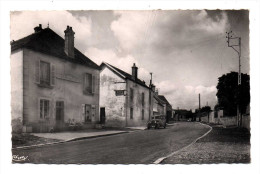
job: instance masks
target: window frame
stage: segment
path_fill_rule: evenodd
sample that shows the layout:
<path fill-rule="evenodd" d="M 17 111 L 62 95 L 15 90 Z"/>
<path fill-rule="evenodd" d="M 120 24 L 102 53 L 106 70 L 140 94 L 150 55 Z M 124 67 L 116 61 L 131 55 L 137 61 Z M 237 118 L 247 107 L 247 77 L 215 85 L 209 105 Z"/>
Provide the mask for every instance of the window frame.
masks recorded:
<path fill-rule="evenodd" d="M 143 91 L 142 93 L 142 107 L 146 106 L 145 105 L 145 95 Z"/>
<path fill-rule="evenodd" d="M 51 100 L 48 98 L 39 98 L 38 107 L 39 108 L 38 115 L 40 120 L 47 120 L 51 118 Z M 44 115 L 45 110 L 44 103 L 43 106 L 43 115 L 41 118 L 41 112 L 42 114 L 41 109 L 41 101 L 48 101 L 48 116 L 44 117 L 45 113 Z"/>
<path fill-rule="evenodd" d="M 40 69 L 39 71 L 40 75 L 40 85 L 47 86 L 51 86 L 51 77 L 52 79 L 51 74 L 51 64 L 52 63 L 48 62 L 42 60 L 38 60 L 40 61 L 40 67 L 39 65 Z M 48 74 L 46 75 L 50 76 L 48 78 L 48 83 L 47 80 L 42 78 L 43 69 L 42 65 L 44 64 L 48 65 Z"/>
<path fill-rule="evenodd" d="M 37 59 L 35 62 L 35 70 L 34 74 L 35 78 L 35 83 L 40 87 L 53 88 L 55 85 L 56 78 L 55 71 L 55 66 L 52 62 L 43 60 L 41 59 Z M 47 83 L 42 83 L 46 80 L 42 80 L 42 75 L 41 75 L 43 71 L 43 69 L 41 67 L 41 63 L 43 63 L 48 64 L 49 68 L 48 73 L 49 76 L 48 81 Z"/>
<path fill-rule="evenodd" d="M 85 74 L 84 72 L 83 79 L 83 93 L 86 94 L 93 94 L 91 95 L 95 94 L 96 90 L 96 76 L 94 74 L 86 72 Z M 87 87 L 87 81 L 89 81 L 88 83 L 90 83 Z M 88 75 L 88 80 L 87 78 Z"/>
<path fill-rule="evenodd" d="M 130 88 L 130 103 L 132 104 L 134 100 L 134 89 L 132 88 Z"/>

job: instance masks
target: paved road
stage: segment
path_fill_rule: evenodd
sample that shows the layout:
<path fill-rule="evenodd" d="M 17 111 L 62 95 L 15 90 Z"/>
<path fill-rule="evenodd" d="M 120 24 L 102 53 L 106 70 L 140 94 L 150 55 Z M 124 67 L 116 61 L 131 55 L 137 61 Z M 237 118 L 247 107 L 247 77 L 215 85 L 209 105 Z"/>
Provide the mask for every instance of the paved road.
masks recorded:
<path fill-rule="evenodd" d="M 48 146 L 44 146 L 39 148 L 21 149 L 13 150 L 13 155 L 24 156 L 28 156 L 25 162 L 34 163 L 61 164 L 134 164 L 151 164 L 157 159 L 170 153 L 176 151 L 189 144 L 197 138 L 207 132 L 209 128 L 198 123 L 188 122 L 184 122 L 180 123 L 176 123 L 174 126 L 170 126 L 165 129 L 153 130 L 155 129 L 134 132 L 126 134 L 123 134 L 106 137 L 101 137 L 93 139 L 89 139 Z"/>

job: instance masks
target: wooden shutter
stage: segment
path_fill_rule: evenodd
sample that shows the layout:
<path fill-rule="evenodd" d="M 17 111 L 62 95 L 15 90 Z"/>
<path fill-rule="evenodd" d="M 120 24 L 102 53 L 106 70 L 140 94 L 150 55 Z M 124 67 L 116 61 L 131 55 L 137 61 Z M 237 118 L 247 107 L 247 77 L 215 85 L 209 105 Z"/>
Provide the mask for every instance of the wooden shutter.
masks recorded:
<path fill-rule="evenodd" d="M 40 84 L 40 60 L 36 60 L 35 63 L 35 83 Z"/>
<path fill-rule="evenodd" d="M 82 104 L 82 114 L 85 114 L 85 104 Z"/>
<path fill-rule="evenodd" d="M 51 64 L 51 74 L 50 72 L 51 76 L 51 80 L 50 78 L 51 82 L 51 86 L 54 86 L 55 84 L 56 77 L 55 76 L 55 65 L 53 64 Z"/>
<path fill-rule="evenodd" d="M 96 76 L 92 75 L 92 93 L 95 93 L 96 92 L 96 88 L 95 90 L 96 86 Z"/>

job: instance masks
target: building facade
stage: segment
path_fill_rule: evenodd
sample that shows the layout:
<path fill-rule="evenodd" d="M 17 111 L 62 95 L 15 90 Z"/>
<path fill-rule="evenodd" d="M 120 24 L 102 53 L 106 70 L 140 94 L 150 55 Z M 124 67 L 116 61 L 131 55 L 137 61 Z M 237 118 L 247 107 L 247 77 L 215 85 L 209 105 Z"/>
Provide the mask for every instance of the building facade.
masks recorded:
<path fill-rule="evenodd" d="M 35 27 L 35 33 L 16 41 L 11 41 L 11 108 L 12 120 L 19 120 L 21 121 L 24 132 L 44 132 L 64 130 L 67 126 L 78 123 L 84 127 L 90 127 L 99 122 L 99 77 L 100 71 L 98 66 L 74 47 L 74 31 L 68 26 L 65 31 L 65 40 L 49 28 L 42 29 L 41 24 L 37 27 Z"/>
<path fill-rule="evenodd" d="M 168 101 L 164 95 L 158 95 L 159 99 L 164 103 L 165 110 L 166 120 L 167 124 L 170 120 L 173 120 L 172 107 L 170 103 Z"/>
<path fill-rule="evenodd" d="M 154 93 L 153 97 L 154 95 L 153 110 L 153 116 L 165 116 L 166 114 L 166 106 L 165 102 L 162 101 L 158 96 L 157 92 L 154 92 Z"/>
<path fill-rule="evenodd" d="M 153 97 L 152 90 L 142 81 L 138 77 L 138 69 L 134 64 L 132 68 L 132 75 L 129 74 L 107 63 L 101 63 L 100 82 L 100 116 L 104 125 L 108 127 L 124 127 L 145 126 L 150 118 L 152 114 L 152 109 Z"/>

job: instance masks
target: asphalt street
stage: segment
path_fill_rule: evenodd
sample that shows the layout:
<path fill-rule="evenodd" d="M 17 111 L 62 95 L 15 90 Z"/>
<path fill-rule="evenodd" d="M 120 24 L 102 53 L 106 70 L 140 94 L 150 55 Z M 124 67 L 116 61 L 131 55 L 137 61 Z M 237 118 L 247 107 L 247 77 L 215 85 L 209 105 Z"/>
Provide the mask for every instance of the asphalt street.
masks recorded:
<path fill-rule="evenodd" d="M 165 129 L 154 129 L 131 132 L 131 133 L 102 137 L 91 139 L 87 139 L 59 144 L 40 147 L 34 147 L 26 149 L 13 149 L 12 153 L 18 157 L 24 157 L 25 160 L 20 161 L 23 163 L 34 163 L 57 164 L 150 164 L 159 158 L 165 156 L 186 146 L 193 142 L 196 139 L 206 133 L 210 129 L 206 126 L 195 122 L 181 122 L 179 123 L 175 123 L 173 126 L 169 126 Z"/>

